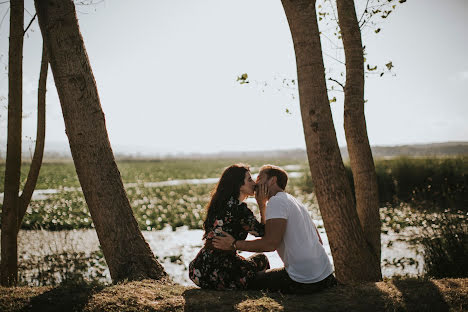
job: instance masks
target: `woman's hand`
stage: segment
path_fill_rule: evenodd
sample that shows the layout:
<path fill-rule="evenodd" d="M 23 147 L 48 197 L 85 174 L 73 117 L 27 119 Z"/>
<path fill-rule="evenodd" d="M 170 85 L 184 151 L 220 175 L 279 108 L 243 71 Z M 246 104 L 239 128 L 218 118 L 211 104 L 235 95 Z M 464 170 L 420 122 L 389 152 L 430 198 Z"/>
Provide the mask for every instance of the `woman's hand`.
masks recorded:
<path fill-rule="evenodd" d="M 225 236 L 216 236 L 212 239 L 213 245 L 215 248 L 223 250 L 232 250 L 233 248 L 232 244 L 233 244 L 235 240 L 234 237 L 227 233 L 223 231 L 220 233 L 224 235 Z"/>
<path fill-rule="evenodd" d="M 262 183 L 261 184 L 257 184 L 255 195 L 255 197 L 260 209 L 263 209 L 266 205 L 266 203 L 268 199 L 268 188 L 266 184 Z"/>

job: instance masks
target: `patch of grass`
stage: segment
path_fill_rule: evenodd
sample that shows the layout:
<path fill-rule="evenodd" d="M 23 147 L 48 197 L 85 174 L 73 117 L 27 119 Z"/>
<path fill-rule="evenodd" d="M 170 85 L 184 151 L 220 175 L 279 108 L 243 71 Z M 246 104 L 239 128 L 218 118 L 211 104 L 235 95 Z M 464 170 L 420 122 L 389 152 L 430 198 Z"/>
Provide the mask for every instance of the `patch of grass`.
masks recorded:
<path fill-rule="evenodd" d="M 468 256 L 468 224 L 465 217 L 462 215 L 444 213 L 435 224 L 429 221 L 427 226 L 423 229 L 423 237 L 421 241 L 424 251 L 424 268 L 425 272 L 428 276 L 436 278 L 451 277 L 468 277 L 468 270 L 466 263 Z"/>
<path fill-rule="evenodd" d="M 391 159 L 376 159 L 375 164 L 379 193 L 380 206 L 398 207 L 402 203 L 408 204 L 413 208 L 420 210 L 431 209 L 441 211 L 447 209 L 462 210 L 466 212 L 468 208 L 468 156 L 462 156 L 451 158 L 413 158 L 403 157 Z M 302 183 L 302 189 L 308 192 L 313 192 L 313 186 L 308 169 L 305 176 L 301 179 Z M 345 167 L 348 178 L 353 189 L 353 181 L 351 169 L 348 162 Z"/>
<path fill-rule="evenodd" d="M 376 169 L 379 187 L 379 197 L 382 204 L 389 203 L 393 205 L 399 205 L 400 202 L 409 203 L 413 208 L 422 209 L 433 209 L 441 211 L 447 209 L 462 210 L 466 211 L 468 208 L 468 157 L 445 158 L 399 158 L 387 160 L 380 160 L 376 161 Z"/>
<path fill-rule="evenodd" d="M 35 287 L 18 287 L 10 288 L 0 287 L 0 311 L 45 311 L 52 312 L 75 311 L 82 311 L 93 294 L 97 293 L 103 289 L 103 285 L 82 283 L 80 284 L 62 284 L 56 287 L 49 286 Z"/>
<path fill-rule="evenodd" d="M 103 288 L 86 285 L 47 287 L 32 287 L 0 288 L 0 310 L 5 312 L 26 310 L 31 311 L 60 311 L 68 311 L 81 310 L 90 312 L 95 311 L 245 311 L 253 312 L 262 311 L 411 311 L 463 311 L 468 309 L 468 279 L 445 279 L 439 280 L 417 279 L 396 279 L 383 282 L 340 286 L 310 295 L 286 295 L 257 291 L 211 291 L 148 280 L 118 284 Z"/>
<path fill-rule="evenodd" d="M 22 254 L 19 255 L 19 285 L 40 286 L 50 285 L 54 286 L 62 284 L 105 283 L 107 278 L 105 272 L 107 268 L 102 250 L 97 250 L 89 253 L 81 252 L 65 252 L 52 254 L 44 256 L 36 256 L 28 255 L 27 259 L 24 259 Z"/>

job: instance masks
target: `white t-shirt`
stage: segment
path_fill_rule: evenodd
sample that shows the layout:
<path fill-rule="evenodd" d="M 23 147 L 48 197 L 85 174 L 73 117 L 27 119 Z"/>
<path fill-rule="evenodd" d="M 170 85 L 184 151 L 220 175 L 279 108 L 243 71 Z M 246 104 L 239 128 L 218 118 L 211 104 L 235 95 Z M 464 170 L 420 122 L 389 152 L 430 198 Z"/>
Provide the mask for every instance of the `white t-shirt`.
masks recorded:
<path fill-rule="evenodd" d="M 284 263 L 286 271 L 292 280 L 302 283 L 315 283 L 324 279 L 334 272 L 328 257 L 320 241 L 314 224 L 306 208 L 291 195 L 284 192 L 279 192 L 268 200 L 266 211 L 266 220 L 278 218 L 287 219 L 287 224 L 283 239 L 277 250 L 278 254 Z"/>

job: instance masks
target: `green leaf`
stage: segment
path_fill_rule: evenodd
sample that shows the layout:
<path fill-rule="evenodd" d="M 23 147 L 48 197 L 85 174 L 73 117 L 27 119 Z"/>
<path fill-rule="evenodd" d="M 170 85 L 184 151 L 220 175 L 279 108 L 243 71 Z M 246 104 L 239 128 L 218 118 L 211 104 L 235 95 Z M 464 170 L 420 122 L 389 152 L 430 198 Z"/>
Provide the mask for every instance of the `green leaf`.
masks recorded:
<path fill-rule="evenodd" d="M 388 69 L 389 70 L 390 70 L 394 67 L 392 63 L 392 61 L 388 62 L 390 63 L 385 64 Z"/>
<path fill-rule="evenodd" d="M 379 28 L 375 30 L 375 33 L 379 33 L 381 30 L 381 28 Z"/>
<path fill-rule="evenodd" d="M 235 81 L 240 81 L 240 85 L 241 84 L 249 83 L 249 81 L 247 81 L 248 77 L 248 74 L 246 73 L 242 74 L 241 76 L 237 77 L 237 80 Z"/>
<path fill-rule="evenodd" d="M 333 103 L 337 101 L 336 97 L 334 97 L 328 101 L 331 103 Z"/>

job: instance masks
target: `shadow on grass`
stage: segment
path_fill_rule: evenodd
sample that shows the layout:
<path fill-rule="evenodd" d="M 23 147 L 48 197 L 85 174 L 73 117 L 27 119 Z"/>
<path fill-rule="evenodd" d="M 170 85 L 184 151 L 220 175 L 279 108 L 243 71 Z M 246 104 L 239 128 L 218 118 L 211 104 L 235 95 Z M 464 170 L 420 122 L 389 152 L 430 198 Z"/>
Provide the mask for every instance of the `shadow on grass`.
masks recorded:
<path fill-rule="evenodd" d="M 244 302 L 250 300 L 257 300 L 265 296 L 263 293 L 258 291 L 222 291 L 198 289 L 188 289 L 181 295 L 184 297 L 185 301 L 184 311 L 217 311 L 221 312 L 238 310 L 238 306 Z"/>
<path fill-rule="evenodd" d="M 439 289 L 432 280 L 393 280 L 392 284 L 401 292 L 403 304 L 406 309 L 414 311 L 418 310 L 421 311 L 449 311 L 450 309 Z"/>
<path fill-rule="evenodd" d="M 341 285 L 312 294 L 308 295 L 291 295 L 284 297 L 281 302 L 285 311 L 303 311 L 307 310 L 314 311 L 386 311 L 388 306 L 387 297 L 385 293 L 373 284 L 368 284 L 364 285 Z"/>
<path fill-rule="evenodd" d="M 62 284 L 50 290 L 31 298 L 28 304 L 23 307 L 20 311 L 48 311 L 52 312 L 73 311 L 80 311 L 85 307 L 92 295 L 102 289 L 102 286 L 83 284 Z"/>
<path fill-rule="evenodd" d="M 249 291 L 211 291 L 196 289 L 186 290 L 183 294 L 185 301 L 184 311 L 282 311 L 286 312 L 291 311 L 449 311 L 450 309 L 439 289 L 432 281 L 418 280 L 397 280 L 390 282 L 371 283 L 355 285 L 338 286 L 315 293 L 304 295 L 285 295 L 275 292 Z"/>
<path fill-rule="evenodd" d="M 10 289 L 0 289 L 0 310 L 11 311 L 80 311 L 84 309 L 88 311 L 155 311 L 159 312 L 176 311 L 217 311 L 221 312 L 232 311 L 246 312 L 275 311 L 302 311 L 433 311 L 466 310 L 468 280 L 434 280 L 412 279 L 400 280 L 396 279 L 384 282 L 337 286 L 317 293 L 305 295 L 285 295 L 276 292 L 256 291 L 219 291 L 188 288 L 178 285 L 166 284 L 150 280 L 119 284 L 103 288 L 97 285 L 63 285 L 43 291 L 32 293 L 30 288 L 19 288 L 15 290 L 14 298 L 8 299 Z"/>
<path fill-rule="evenodd" d="M 276 311 L 345 311 L 386 311 L 388 306 L 384 293 L 372 284 L 369 284 L 373 286 L 338 286 L 315 293 L 297 295 L 291 294 L 285 295 L 278 292 L 256 291 L 210 291 L 198 289 L 194 289 L 186 290 L 183 294 L 185 301 L 184 311 Z"/>

